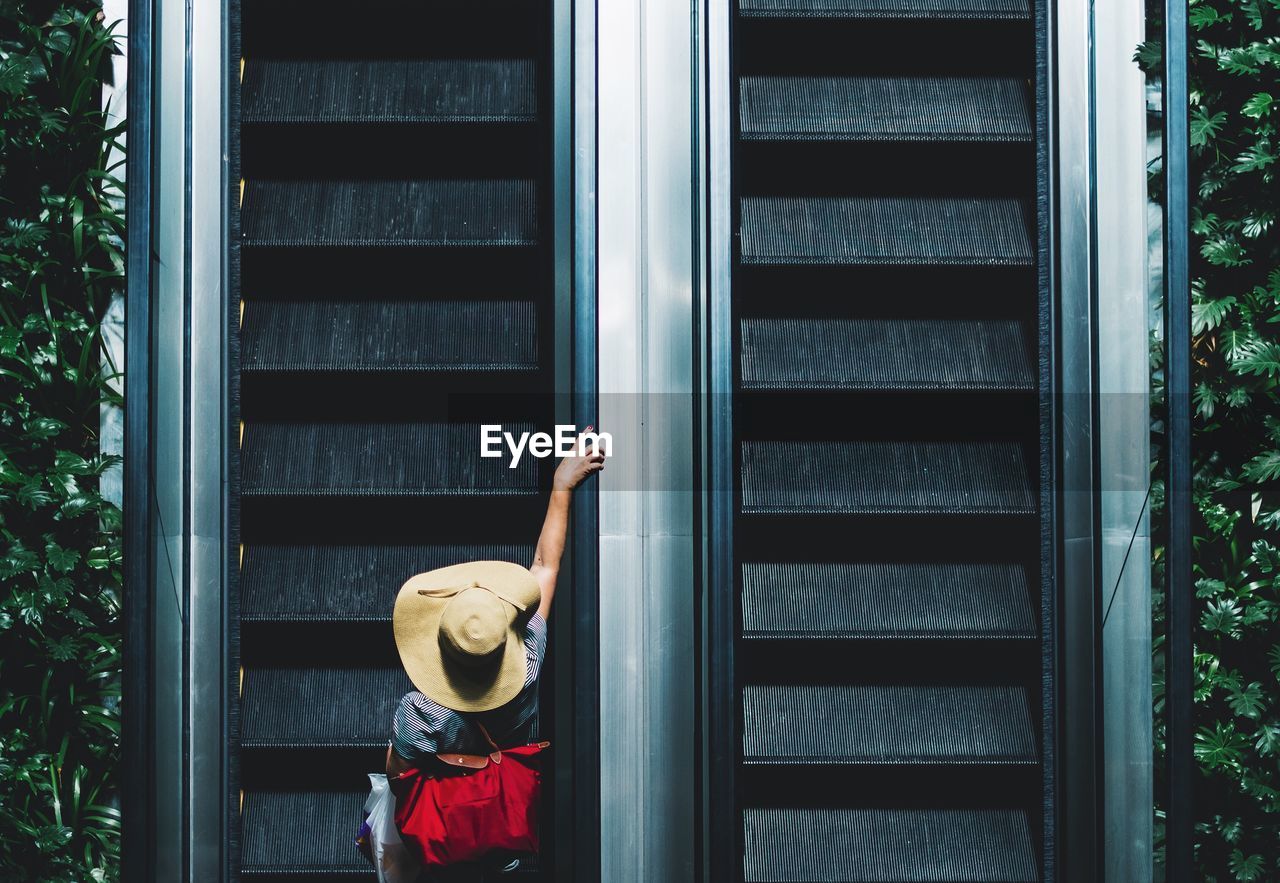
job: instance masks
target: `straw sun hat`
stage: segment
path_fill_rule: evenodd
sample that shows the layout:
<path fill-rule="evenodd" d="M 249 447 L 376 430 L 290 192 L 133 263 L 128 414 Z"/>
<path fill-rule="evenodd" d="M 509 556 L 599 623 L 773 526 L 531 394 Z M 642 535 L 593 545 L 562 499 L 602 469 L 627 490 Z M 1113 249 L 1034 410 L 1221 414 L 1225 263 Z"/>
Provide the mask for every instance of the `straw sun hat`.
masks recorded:
<path fill-rule="evenodd" d="M 459 711 L 478 712 L 499 707 L 514 698 L 525 684 L 526 664 L 523 627 L 541 600 L 539 585 L 529 570 L 511 562 L 477 561 L 440 568 L 411 577 L 400 589 L 394 606 L 393 627 L 398 652 L 409 679 L 419 691 L 442 706 Z"/>

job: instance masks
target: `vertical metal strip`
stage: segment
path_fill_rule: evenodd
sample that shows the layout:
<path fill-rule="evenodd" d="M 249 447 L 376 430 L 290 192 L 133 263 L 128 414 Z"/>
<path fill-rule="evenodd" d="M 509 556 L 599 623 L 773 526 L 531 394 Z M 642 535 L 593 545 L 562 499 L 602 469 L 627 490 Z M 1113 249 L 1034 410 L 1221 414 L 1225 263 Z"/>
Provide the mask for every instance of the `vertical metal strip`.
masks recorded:
<path fill-rule="evenodd" d="M 126 278 L 125 365 L 126 383 L 124 463 L 124 552 L 122 717 L 121 840 L 122 879 L 129 882 L 154 879 L 155 808 L 151 796 L 154 785 L 154 729 L 151 579 L 151 420 L 152 174 L 152 0 L 130 0 L 128 11 L 128 56 L 129 60 L 126 179 Z"/>
<path fill-rule="evenodd" d="M 681 0 L 629 0 L 598 5 L 598 229 L 601 420 L 616 442 L 613 456 L 600 478 L 600 568 L 601 875 L 612 883 L 689 879 L 693 874 L 693 799 L 696 663 L 692 655 L 696 614 L 692 422 L 694 410 L 693 254 L 691 121 L 693 88 L 689 5 Z"/>
<path fill-rule="evenodd" d="M 708 523 L 704 543 L 708 575 L 705 598 L 706 695 L 704 703 L 706 747 L 706 789 L 703 802 L 707 818 L 704 848 L 709 883 L 726 883 L 736 878 L 739 857 L 735 770 L 737 753 L 734 654 L 736 634 L 736 583 L 733 566 L 734 484 L 732 310 L 731 298 L 733 222 L 731 187 L 732 88 L 731 30 L 732 0 L 707 0 L 705 52 L 707 85 L 706 105 L 707 271 L 707 316 L 705 343 L 708 353 L 706 446 Z"/>
<path fill-rule="evenodd" d="M 226 788 L 229 747 L 224 737 L 230 678 L 224 668 L 228 658 L 226 608 L 228 584 L 226 466 L 228 462 L 226 324 L 230 309 L 225 276 L 227 233 L 226 79 L 227 73 L 225 4 L 194 4 L 189 6 L 188 153 L 189 278 L 187 432 L 188 467 L 185 476 L 189 522 L 184 537 L 189 549 L 185 570 L 188 585 L 186 710 L 189 760 L 188 824 L 189 879 L 194 882 L 227 880 Z"/>
<path fill-rule="evenodd" d="M 564 161 L 571 179 L 572 315 L 572 414 L 575 425 L 598 424 L 598 356 L 596 210 L 596 0 L 560 1 L 557 11 L 556 53 L 557 123 L 556 163 Z M 597 883 L 600 879 L 599 553 L 598 549 L 599 513 L 598 482 L 590 482 L 576 493 L 572 527 L 572 618 L 569 631 L 572 650 L 571 752 L 571 803 L 557 831 L 561 857 L 557 863 L 557 880 L 575 883 Z M 561 123 L 571 127 L 566 144 L 561 140 Z M 569 11 L 570 21 L 562 21 L 561 10 Z"/>
<path fill-rule="evenodd" d="M 1035 77 L 1037 272 L 1038 303 L 1037 318 L 1039 352 L 1040 490 L 1040 587 L 1042 686 L 1041 755 L 1043 791 L 1041 837 L 1041 862 L 1044 883 L 1054 883 L 1058 878 L 1059 757 L 1057 747 L 1060 667 L 1058 661 L 1058 587 L 1056 575 L 1062 551 L 1059 522 L 1061 436 L 1056 418 L 1061 395 L 1057 343 L 1061 332 L 1058 313 L 1059 287 L 1056 246 L 1058 242 L 1057 218 L 1061 209 L 1058 188 L 1059 151 L 1056 140 L 1059 125 L 1055 94 L 1050 93 L 1053 73 L 1058 67 L 1056 5 L 1050 0 L 1038 0 L 1035 4 Z"/>
<path fill-rule="evenodd" d="M 224 366 L 227 395 L 224 428 L 224 471 L 226 478 L 223 615 L 226 626 L 225 642 L 223 739 L 227 754 L 224 766 L 224 798 L 226 839 L 224 861 L 227 879 L 233 883 L 240 879 L 241 830 L 240 731 L 240 420 L 241 389 L 240 380 L 241 224 L 240 210 L 241 150 L 240 130 L 242 34 L 240 0 L 226 0 L 225 115 L 224 119 L 228 164 L 223 186 L 225 219 L 224 276 L 226 281 L 225 342 Z"/>
<path fill-rule="evenodd" d="M 1166 500 L 1168 521 L 1167 564 L 1166 756 L 1169 790 L 1166 824 L 1166 871 L 1170 883 L 1190 883 L 1196 876 L 1193 864 L 1194 783 L 1193 726 L 1192 514 L 1191 353 L 1191 301 L 1189 279 L 1189 174 L 1187 52 L 1187 4 L 1178 0 L 1166 0 L 1163 87 L 1163 162 L 1165 179 L 1164 234 L 1167 426 Z"/>

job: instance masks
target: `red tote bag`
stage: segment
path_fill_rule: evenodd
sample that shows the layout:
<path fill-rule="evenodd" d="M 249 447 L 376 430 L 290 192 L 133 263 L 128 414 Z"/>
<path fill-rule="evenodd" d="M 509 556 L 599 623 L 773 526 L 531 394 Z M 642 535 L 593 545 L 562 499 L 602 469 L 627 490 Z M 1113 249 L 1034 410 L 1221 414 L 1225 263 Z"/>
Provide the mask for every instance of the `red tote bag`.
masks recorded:
<path fill-rule="evenodd" d="M 481 726 L 494 751 L 489 755 L 437 754 L 443 764 L 441 773 L 431 774 L 415 768 L 390 781 L 396 799 L 395 822 L 403 840 L 418 857 L 423 867 L 442 866 L 478 860 L 496 849 L 528 854 L 538 852 L 538 812 L 541 788 L 541 754 L 549 745 L 548 741 L 500 750 Z"/>

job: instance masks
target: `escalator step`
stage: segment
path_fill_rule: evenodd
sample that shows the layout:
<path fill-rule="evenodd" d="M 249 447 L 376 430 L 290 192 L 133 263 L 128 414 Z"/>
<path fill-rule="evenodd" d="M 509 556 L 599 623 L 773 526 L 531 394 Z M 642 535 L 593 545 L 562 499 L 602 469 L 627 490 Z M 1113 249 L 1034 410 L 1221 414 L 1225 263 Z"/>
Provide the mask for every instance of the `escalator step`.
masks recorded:
<path fill-rule="evenodd" d="M 385 747 L 390 737 L 393 715 L 401 697 L 413 687 L 399 666 L 392 668 L 364 667 L 351 668 L 281 667 L 245 667 L 241 704 L 241 745 L 246 748 L 283 747 L 314 748 L 353 747 Z"/>
<path fill-rule="evenodd" d="M 811 77 L 751 76 L 740 78 L 740 136 L 745 140 L 955 141 L 1030 142 L 1032 133 L 1031 113 L 1024 81 L 1015 78 L 975 77 Z"/>
<path fill-rule="evenodd" d="M 255 875 L 372 873 L 372 868 L 359 852 L 354 841 L 363 820 L 363 806 L 368 796 L 368 789 L 362 791 L 264 791 L 248 790 L 244 793 L 242 823 L 242 873 Z"/>
<path fill-rule="evenodd" d="M 251 59 L 246 62 L 242 87 L 242 123 L 456 123 L 531 122 L 537 118 L 537 97 L 534 62 L 529 59 L 497 59 L 475 60 L 449 59 Z"/>
<path fill-rule="evenodd" d="M 747 685 L 743 690 L 743 758 L 745 763 L 792 764 L 856 764 L 1035 763 L 1036 747 L 1026 689 L 1005 686 Z"/>
<path fill-rule="evenodd" d="M 538 368 L 536 309 L 531 301 L 255 301 L 245 306 L 242 336 L 242 370 L 246 372 L 315 371 L 351 372 L 374 371 L 419 372 L 446 371 L 532 371 Z"/>
<path fill-rule="evenodd" d="M 973 389 L 1028 390 L 1034 387 L 1032 366 L 1020 325 L 1016 320 L 900 319 L 830 319 L 744 318 L 741 324 L 741 383 L 745 389 Z"/>
<path fill-rule="evenodd" d="M 507 560 L 527 565 L 533 559 L 533 546 L 458 545 L 410 546 L 357 545 L 337 546 L 293 545 L 249 545 L 245 547 L 240 579 L 242 595 L 241 616 L 243 621 L 274 622 L 303 621 L 328 622 L 361 621 L 389 621 L 396 594 L 403 582 L 413 574 L 460 562 L 474 560 Z"/>
<path fill-rule="evenodd" d="M 997 441 L 909 442 L 874 440 L 847 441 L 743 441 L 742 446 L 742 512 L 746 514 L 1031 514 L 1037 510 L 1020 444 Z"/>
<path fill-rule="evenodd" d="M 741 199 L 741 260 L 747 265 L 869 265 L 892 264 L 965 265 L 1031 265 L 1033 258 L 1027 209 L 1021 201 L 1010 198 L 814 197 L 745 197 Z"/>
<path fill-rule="evenodd" d="M 738 6 L 739 16 L 750 18 L 873 18 L 920 19 L 1028 19 L 1030 15 L 1030 0 L 741 0 Z"/>
<path fill-rule="evenodd" d="M 513 470 L 505 453 L 499 458 L 481 458 L 481 426 L 477 424 L 405 423 L 277 423 L 246 423 L 241 452 L 243 496 L 408 496 L 531 494 L 537 493 L 537 461 L 526 453 Z M 516 434 L 533 430 L 530 424 L 507 424 L 503 430 Z"/>
<path fill-rule="evenodd" d="M 537 204 L 535 182 L 523 180 L 369 180 L 251 180 L 246 183 L 242 220 L 245 245 L 255 247 L 360 246 L 381 247 L 473 247 L 530 246 L 537 244 Z"/>
<path fill-rule="evenodd" d="M 932 810 L 759 808 L 744 811 L 744 883 L 907 883 L 1035 883 L 1039 879 L 1029 823 L 1024 812 L 1008 810 Z"/>
<path fill-rule="evenodd" d="M 864 562 L 860 563 L 747 563 L 742 567 L 742 617 L 744 638 L 1035 638 L 1035 626 L 1025 570 L 1017 564 L 977 563 Z"/>

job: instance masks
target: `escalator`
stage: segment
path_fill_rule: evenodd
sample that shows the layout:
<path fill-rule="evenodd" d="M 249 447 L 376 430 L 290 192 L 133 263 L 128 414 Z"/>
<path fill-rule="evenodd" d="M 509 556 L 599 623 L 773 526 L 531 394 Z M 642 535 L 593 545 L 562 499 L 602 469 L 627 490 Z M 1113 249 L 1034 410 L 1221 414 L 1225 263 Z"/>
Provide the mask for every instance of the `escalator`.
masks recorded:
<path fill-rule="evenodd" d="M 1052 879 L 1052 701 L 1052 610 L 1046 525 L 1048 305 L 1045 254 L 1040 13 L 1025 0 L 737 0 L 732 23 L 732 328 L 712 332 L 731 335 L 733 498 L 732 574 L 712 590 L 733 599 L 729 680 L 722 713 L 733 717 L 731 786 L 733 843 L 714 844 L 723 880 L 749 882 L 896 883 L 902 881 L 1033 883 Z"/>
<path fill-rule="evenodd" d="M 307 881 L 374 879 L 353 844 L 369 784 L 364 773 L 382 769 L 394 708 L 410 686 L 398 663 L 389 621 L 395 593 L 413 573 L 468 559 L 531 560 L 548 476 L 540 462 L 526 456 L 517 469 L 480 456 L 480 424 L 497 422 L 518 433 L 554 423 L 557 348 L 567 345 L 556 322 L 552 206 L 551 4 L 493 2 L 415 5 L 376 0 L 352 6 L 247 1 L 233 24 L 242 58 L 238 97 L 232 99 L 232 142 L 241 181 L 232 257 L 235 296 L 232 398 L 239 408 L 238 558 L 239 711 L 231 788 L 240 826 L 231 861 L 242 878 Z M 546 677 L 542 722 L 550 727 L 553 677 Z M 543 879 L 535 867 L 518 877 Z"/>

